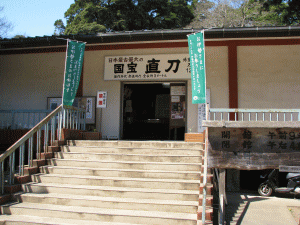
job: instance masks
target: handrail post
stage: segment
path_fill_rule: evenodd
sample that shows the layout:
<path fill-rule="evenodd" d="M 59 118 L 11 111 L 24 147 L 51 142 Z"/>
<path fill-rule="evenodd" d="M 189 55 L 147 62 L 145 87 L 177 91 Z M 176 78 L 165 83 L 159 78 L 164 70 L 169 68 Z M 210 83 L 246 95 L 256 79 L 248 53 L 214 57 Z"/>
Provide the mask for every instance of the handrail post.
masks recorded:
<path fill-rule="evenodd" d="M 22 176 L 24 175 L 24 166 L 25 150 L 25 143 L 23 143 L 20 147 L 19 163 L 19 175 Z"/>
<path fill-rule="evenodd" d="M 225 176 L 226 170 L 224 169 L 220 169 L 219 180 L 219 225 L 223 225 L 225 221 L 225 210 L 224 203 L 226 199 L 225 182 Z"/>
<path fill-rule="evenodd" d="M 52 133 L 51 140 L 51 145 L 53 145 L 55 138 L 56 129 L 58 129 L 56 125 L 56 118 L 58 118 L 56 115 L 54 118 L 53 116 L 52 123 L 52 128 L 51 135 Z"/>
<path fill-rule="evenodd" d="M 9 185 L 13 185 L 14 183 L 15 166 L 15 152 L 13 152 L 9 157 Z"/>
<path fill-rule="evenodd" d="M 86 130 L 86 112 L 83 112 L 83 130 Z"/>
<path fill-rule="evenodd" d="M 47 151 L 48 145 L 48 136 L 49 132 L 48 121 L 45 125 L 44 138 L 44 153 L 48 152 Z"/>
<path fill-rule="evenodd" d="M 4 193 L 4 162 L 3 160 L 0 164 L 0 191 L 3 196 Z"/>
<path fill-rule="evenodd" d="M 37 136 L 37 159 L 40 160 L 41 158 L 41 153 L 40 155 L 41 151 L 41 130 L 38 130 L 37 133 L 36 138 Z"/>
<path fill-rule="evenodd" d="M 207 186 L 207 161 L 208 143 L 208 129 L 206 126 L 205 133 L 205 141 L 204 158 L 204 167 L 203 184 L 203 192 L 202 209 L 202 225 L 205 225 L 206 217 L 206 204 Z M 207 104 L 206 107 L 206 120 L 210 119 L 209 118 L 209 104 Z"/>
<path fill-rule="evenodd" d="M 29 138 L 28 147 L 28 166 L 31 167 L 33 166 L 33 136 Z"/>
<path fill-rule="evenodd" d="M 76 110 L 76 124 L 75 129 L 78 129 L 79 115 L 79 110 Z"/>
<path fill-rule="evenodd" d="M 59 112 L 59 122 L 58 127 L 59 125 L 59 129 L 58 132 L 59 130 L 58 136 L 58 140 L 61 140 L 63 138 L 61 137 L 62 133 L 63 120 L 62 115 L 63 117 L 63 111 Z"/>
<path fill-rule="evenodd" d="M 12 112 L 12 116 L 11 125 L 11 129 L 14 129 L 15 127 L 14 125 L 15 121 L 15 117 L 14 119 L 15 114 L 13 110 Z"/>

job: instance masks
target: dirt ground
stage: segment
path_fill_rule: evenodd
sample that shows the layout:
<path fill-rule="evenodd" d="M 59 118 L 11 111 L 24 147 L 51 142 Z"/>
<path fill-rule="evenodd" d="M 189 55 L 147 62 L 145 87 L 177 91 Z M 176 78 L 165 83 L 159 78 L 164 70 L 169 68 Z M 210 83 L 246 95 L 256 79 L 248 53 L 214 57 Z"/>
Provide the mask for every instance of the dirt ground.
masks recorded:
<path fill-rule="evenodd" d="M 289 206 L 288 208 L 294 218 L 296 222 L 300 224 L 300 205 L 299 207 L 293 206 Z"/>

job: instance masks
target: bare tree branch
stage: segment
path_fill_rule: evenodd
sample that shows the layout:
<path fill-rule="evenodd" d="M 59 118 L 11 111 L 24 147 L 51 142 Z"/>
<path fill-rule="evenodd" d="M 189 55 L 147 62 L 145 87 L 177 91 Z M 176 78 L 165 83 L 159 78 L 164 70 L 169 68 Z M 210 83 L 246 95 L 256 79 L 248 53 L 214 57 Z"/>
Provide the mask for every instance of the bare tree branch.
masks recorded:
<path fill-rule="evenodd" d="M 2 37 L 6 35 L 7 35 L 7 33 L 13 29 L 13 25 L 9 22 L 7 21 L 5 17 L 0 17 L 0 37 Z M 0 7 L 0 14 L 3 11 L 4 7 Z"/>

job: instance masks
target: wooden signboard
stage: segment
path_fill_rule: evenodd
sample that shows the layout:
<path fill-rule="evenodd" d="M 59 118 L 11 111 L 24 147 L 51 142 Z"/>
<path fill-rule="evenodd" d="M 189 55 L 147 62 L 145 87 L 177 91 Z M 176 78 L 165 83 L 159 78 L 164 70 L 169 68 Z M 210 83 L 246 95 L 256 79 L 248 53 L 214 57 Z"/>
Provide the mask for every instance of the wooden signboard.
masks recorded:
<path fill-rule="evenodd" d="M 252 170 L 271 169 L 271 168 L 278 169 L 283 166 L 300 166 L 300 128 L 236 128 L 208 127 L 208 168 L 228 168 Z"/>

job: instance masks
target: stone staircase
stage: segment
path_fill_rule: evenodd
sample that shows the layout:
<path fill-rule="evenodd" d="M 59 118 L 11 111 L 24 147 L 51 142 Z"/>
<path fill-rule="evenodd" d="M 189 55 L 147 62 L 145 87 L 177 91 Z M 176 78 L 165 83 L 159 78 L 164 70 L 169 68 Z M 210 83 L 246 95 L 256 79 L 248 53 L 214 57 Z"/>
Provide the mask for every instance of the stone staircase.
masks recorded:
<path fill-rule="evenodd" d="M 200 181 L 204 178 L 201 176 L 203 147 L 201 143 L 158 141 L 69 141 L 67 145 L 61 147 L 61 152 L 55 153 L 55 158 L 49 159 L 48 165 L 40 168 L 41 173 L 32 175 L 32 182 L 21 185 L 24 191 L 13 195 L 14 202 L 1 206 L 0 224 L 76 224 L 131 225 L 135 224 L 168 225 L 201 225 L 202 205 L 202 185 Z M 212 224 L 212 185 L 208 184 L 207 193 L 207 202 L 209 206 L 206 211 L 207 224 Z M 212 175 L 208 174 L 208 181 L 212 181 Z"/>

